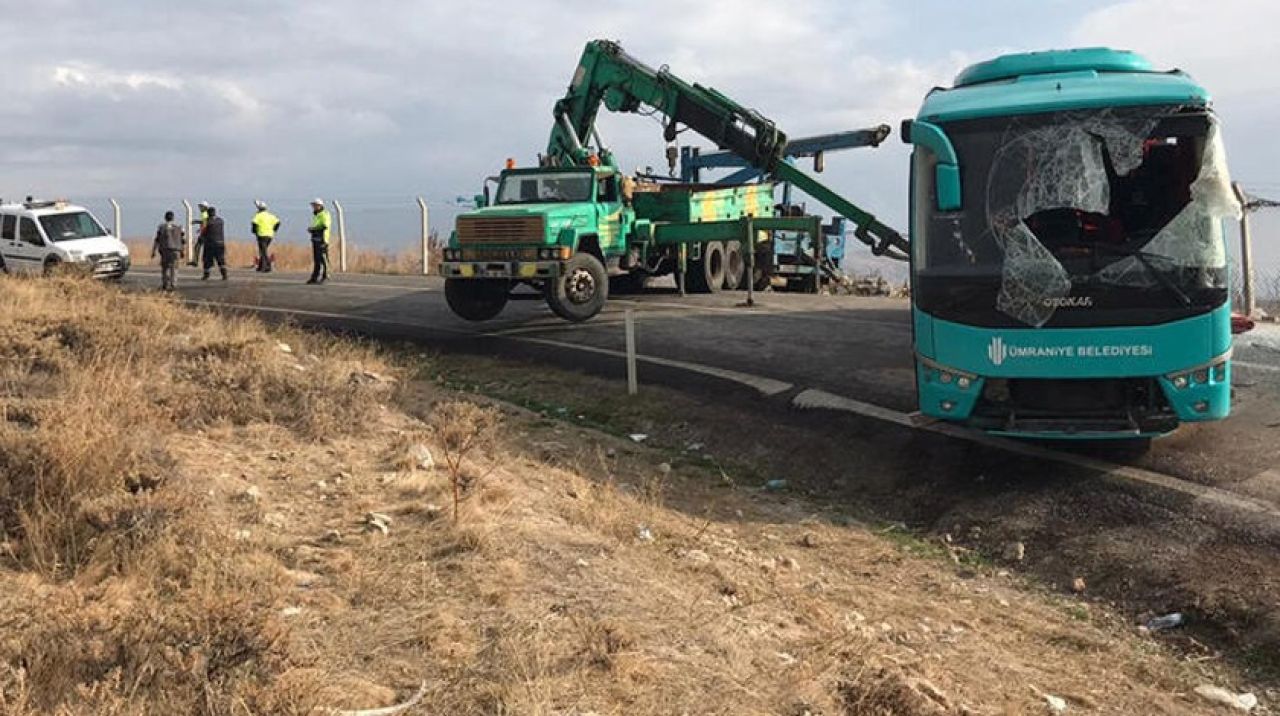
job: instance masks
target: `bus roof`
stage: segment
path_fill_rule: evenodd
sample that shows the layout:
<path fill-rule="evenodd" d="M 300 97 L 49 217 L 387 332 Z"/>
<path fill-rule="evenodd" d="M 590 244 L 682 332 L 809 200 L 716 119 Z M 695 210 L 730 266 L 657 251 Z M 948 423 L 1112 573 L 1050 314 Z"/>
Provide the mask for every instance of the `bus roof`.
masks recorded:
<path fill-rule="evenodd" d="M 1146 58 L 1133 52 L 1103 48 L 1084 48 L 1007 55 L 973 65 L 959 73 L 952 88 L 936 88 L 926 97 L 919 114 L 919 119 L 933 122 L 1101 107 L 1170 104 L 1209 105 L 1209 93 L 1182 71 L 1156 72 Z"/>

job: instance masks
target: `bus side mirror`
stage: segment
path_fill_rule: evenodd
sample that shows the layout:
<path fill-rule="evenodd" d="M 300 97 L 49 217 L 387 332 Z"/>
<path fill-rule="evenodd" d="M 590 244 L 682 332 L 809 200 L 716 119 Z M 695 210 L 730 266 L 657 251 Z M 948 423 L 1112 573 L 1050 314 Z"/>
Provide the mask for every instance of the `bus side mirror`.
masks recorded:
<path fill-rule="evenodd" d="M 901 131 L 904 141 L 931 151 L 936 155 L 935 182 L 936 203 L 938 211 L 953 211 L 962 208 L 962 197 L 960 173 L 957 156 L 950 140 L 939 126 L 921 120 L 907 120 L 902 123 Z"/>

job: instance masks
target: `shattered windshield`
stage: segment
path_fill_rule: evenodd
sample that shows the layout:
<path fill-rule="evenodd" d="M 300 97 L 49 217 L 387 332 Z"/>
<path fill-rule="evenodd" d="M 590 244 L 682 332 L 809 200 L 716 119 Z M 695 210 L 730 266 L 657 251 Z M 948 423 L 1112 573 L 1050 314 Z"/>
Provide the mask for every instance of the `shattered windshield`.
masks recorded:
<path fill-rule="evenodd" d="M 497 195 L 497 204 L 510 204 L 590 201 L 594 174 L 587 172 L 568 173 L 564 172 L 550 172 L 543 174 L 507 174 L 501 181 Z"/>
<path fill-rule="evenodd" d="M 961 160 L 964 210 L 948 214 L 929 213 L 922 220 L 926 243 L 918 257 L 918 279 L 924 280 L 926 299 L 969 319 L 993 309 L 1006 320 L 978 320 L 986 325 L 1095 325 L 1108 322 L 1095 314 L 1109 309 L 1152 320 L 1222 304 L 1226 296 L 1227 262 L 1221 222 L 1239 215 L 1216 122 L 1204 110 L 1182 111 L 1176 107 L 1107 109 L 956 122 L 946 128 Z M 1063 313 L 1095 312 L 1092 317 L 1063 317 Z"/>

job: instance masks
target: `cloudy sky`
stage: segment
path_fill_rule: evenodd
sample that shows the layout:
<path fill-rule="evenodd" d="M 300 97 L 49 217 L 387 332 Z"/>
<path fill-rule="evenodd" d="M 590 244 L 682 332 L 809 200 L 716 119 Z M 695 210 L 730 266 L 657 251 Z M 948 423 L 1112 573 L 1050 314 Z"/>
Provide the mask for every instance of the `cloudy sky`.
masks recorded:
<path fill-rule="evenodd" d="M 1161 67 L 1182 67 L 1210 88 L 1225 124 L 1234 174 L 1260 194 L 1280 195 L 1280 152 L 1273 135 L 1280 103 L 1280 77 L 1270 70 L 1280 64 L 1280 4 L 1252 0 L 1072 0 L 1004 0 L 883 2 L 879 0 L 716 0 L 627 3 L 531 0 L 520 2 L 222 0 L 197 4 L 166 0 L 0 0 L 0 35 L 6 38 L 5 67 L 0 76 L 0 195 L 119 196 L 136 204 L 207 198 L 238 207 L 259 196 L 291 207 L 316 194 L 371 206 L 425 194 L 447 219 L 449 200 L 470 193 L 510 155 L 527 165 L 546 144 L 552 104 L 566 86 L 584 41 L 598 37 L 620 40 L 630 52 L 654 65 L 667 64 L 680 76 L 715 87 L 774 118 L 792 136 L 888 123 L 913 115 L 925 90 L 948 82 L 964 64 L 1006 51 L 1087 45 L 1125 46 L 1146 53 Z M 828 181 L 893 224 L 905 226 L 906 148 L 895 140 L 881 147 L 828 157 Z M 607 116 L 602 131 L 627 168 L 664 164 L 659 126 L 636 116 Z"/>

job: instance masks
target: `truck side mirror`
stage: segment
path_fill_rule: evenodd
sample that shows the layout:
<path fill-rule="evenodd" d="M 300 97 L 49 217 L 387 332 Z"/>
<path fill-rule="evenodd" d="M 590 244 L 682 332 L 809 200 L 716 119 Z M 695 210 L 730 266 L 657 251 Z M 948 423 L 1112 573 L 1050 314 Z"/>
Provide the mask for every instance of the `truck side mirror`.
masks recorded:
<path fill-rule="evenodd" d="M 825 166 L 825 154 L 823 151 L 819 151 L 814 154 L 813 161 L 813 165 L 815 173 L 823 173 Z"/>
<path fill-rule="evenodd" d="M 937 159 L 935 170 L 935 187 L 937 210 L 942 211 L 953 211 L 962 208 L 961 179 L 957 156 L 950 140 L 939 126 L 921 120 L 905 120 L 901 128 L 903 141 L 932 151 Z"/>

